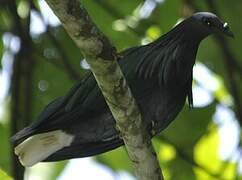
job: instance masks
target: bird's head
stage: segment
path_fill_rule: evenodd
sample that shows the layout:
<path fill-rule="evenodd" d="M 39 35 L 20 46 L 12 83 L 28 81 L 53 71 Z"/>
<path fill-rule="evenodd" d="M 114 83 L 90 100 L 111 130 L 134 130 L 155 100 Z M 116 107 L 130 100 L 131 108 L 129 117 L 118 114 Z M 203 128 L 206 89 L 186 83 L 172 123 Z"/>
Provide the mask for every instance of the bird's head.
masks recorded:
<path fill-rule="evenodd" d="M 193 26 L 191 26 L 197 30 L 197 31 L 203 33 L 201 34 L 207 35 L 217 33 L 224 34 L 230 37 L 234 37 L 233 33 L 232 32 L 229 27 L 228 23 L 224 22 L 218 18 L 215 14 L 207 12 L 200 12 L 193 14 L 191 17 Z"/>

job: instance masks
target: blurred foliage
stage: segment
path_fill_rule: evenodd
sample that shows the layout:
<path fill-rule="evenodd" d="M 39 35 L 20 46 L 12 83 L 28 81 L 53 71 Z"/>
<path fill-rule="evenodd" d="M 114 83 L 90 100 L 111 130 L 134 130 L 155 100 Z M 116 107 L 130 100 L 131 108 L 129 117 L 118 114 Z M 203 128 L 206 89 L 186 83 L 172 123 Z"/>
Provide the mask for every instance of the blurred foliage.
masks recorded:
<path fill-rule="evenodd" d="M 220 124 L 214 121 L 214 115 L 219 104 L 236 113 L 234 120 L 242 120 L 239 116 L 241 99 L 230 89 L 235 86 L 238 95 L 242 96 L 242 83 L 241 79 L 242 67 L 242 55 L 241 51 L 242 35 L 241 13 L 242 1 L 238 0 L 230 1 L 222 0 L 218 1 L 160 0 L 124 0 L 120 1 L 114 0 L 80 0 L 87 9 L 93 20 L 108 37 L 119 51 L 132 46 L 148 43 L 168 31 L 181 19 L 191 14 L 195 10 L 206 11 L 211 10 L 211 2 L 216 5 L 212 10 L 219 12 L 221 18 L 229 22 L 237 40 L 227 40 L 223 43 L 236 61 L 237 65 L 228 66 L 222 45 L 217 41 L 216 37 L 211 37 L 203 41 L 200 46 L 197 59 L 211 72 L 211 79 L 219 85 L 210 92 L 213 100 L 205 105 L 191 110 L 186 106 L 174 122 L 159 136 L 155 137 L 153 141 L 165 178 L 175 180 L 238 179 L 242 178 L 238 172 L 238 161 L 233 157 L 225 159 L 220 155 L 221 147 Z M 85 67 L 81 66 L 83 58 L 78 49 L 60 25 L 53 25 L 41 17 L 48 15 L 40 12 L 41 4 L 43 5 L 43 0 L 26 1 L 22 0 L 14 1 L 2 0 L 0 8 L 0 56 L 2 60 L 0 64 L 0 72 L 7 72 L 9 82 L 11 86 L 8 90 L 6 97 L 1 103 L 0 112 L 0 169 L 0 179 L 11 179 L 2 171 L 13 174 L 11 170 L 15 164 L 11 162 L 11 148 L 9 136 L 30 122 L 23 120 L 26 112 L 31 119 L 35 119 L 40 111 L 53 99 L 64 94 L 74 83 L 80 77 L 86 73 Z M 123 170 L 133 173 L 132 166 L 123 147 L 94 157 L 97 161 L 110 167 L 115 171 Z M 31 173 L 46 179 L 56 179 L 65 166 L 67 162 L 57 162 L 28 169 Z M 31 27 L 33 12 L 37 14 L 40 22 L 39 27 Z M 24 112 L 17 112 L 18 119 L 12 119 L 15 112 L 14 105 L 25 108 Z M 15 86 L 24 86 L 17 93 L 22 100 L 18 102 L 14 96 Z M 13 37 L 17 37 L 21 40 L 20 48 L 15 47 L 17 42 L 13 41 Z M 41 24 L 45 27 L 41 33 L 31 33 L 33 29 L 42 29 Z M 204 87 L 195 79 L 194 84 L 208 91 L 209 87 Z M 17 80 L 9 78 L 14 73 Z M 239 145 L 234 151 L 240 151 Z M 17 130 L 13 128 L 17 124 Z M 7 38 L 7 34 L 12 36 Z M 12 63 L 11 57 L 14 59 Z M 0 83 L 4 83 L 1 79 Z"/>
<path fill-rule="evenodd" d="M 52 180 L 56 179 L 65 167 L 67 163 L 67 161 L 62 161 L 62 162 L 44 163 L 40 163 L 32 167 L 27 169 L 26 172 L 26 179 L 30 179 L 28 180 L 34 179 L 34 177 L 37 177 L 39 179 L 48 180 Z"/>
<path fill-rule="evenodd" d="M 0 179 L 3 180 L 12 180 L 12 178 L 6 174 L 3 170 L 0 169 Z"/>

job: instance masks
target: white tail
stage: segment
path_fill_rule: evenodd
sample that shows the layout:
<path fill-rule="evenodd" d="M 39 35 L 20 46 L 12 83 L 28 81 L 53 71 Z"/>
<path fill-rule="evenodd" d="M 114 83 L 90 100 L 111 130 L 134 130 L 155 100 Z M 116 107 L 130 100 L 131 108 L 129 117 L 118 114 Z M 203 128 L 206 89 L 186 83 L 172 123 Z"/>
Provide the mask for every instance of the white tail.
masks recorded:
<path fill-rule="evenodd" d="M 60 130 L 55 130 L 57 131 L 53 131 L 34 135 L 28 138 L 17 146 L 16 148 L 15 146 L 15 153 L 18 157 L 22 165 L 27 167 L 32 166 L 37 163 L 45 159 L 52 154 L 57 151 L 63 148 L 64 147 L 68 146 L 72 143 L 74 136 L 66 133 L 65 132 Z"/>

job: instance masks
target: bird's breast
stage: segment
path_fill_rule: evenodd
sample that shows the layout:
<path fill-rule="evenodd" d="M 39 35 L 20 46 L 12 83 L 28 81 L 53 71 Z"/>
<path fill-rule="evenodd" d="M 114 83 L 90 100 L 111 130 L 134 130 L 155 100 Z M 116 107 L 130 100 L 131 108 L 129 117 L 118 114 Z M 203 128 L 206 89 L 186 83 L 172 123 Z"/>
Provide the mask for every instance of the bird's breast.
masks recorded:
<path fill-rule="evenodd" d="M 153 132 L 158 133 L 167 127 L 176 117 L 183 107 L 186 99 L 186 92 L 182 89 L 171 90 L 169 89 L 163 88 L 159 88 L 155 90 L 154 90 L 150 96 L 146 98 L 144 98 L 141 103 L 140 101 L 139 103 L 141 106 L 141 111 L 143 112 L 143 116 L 146 123 L 148 127 L 152 126 Z"/>

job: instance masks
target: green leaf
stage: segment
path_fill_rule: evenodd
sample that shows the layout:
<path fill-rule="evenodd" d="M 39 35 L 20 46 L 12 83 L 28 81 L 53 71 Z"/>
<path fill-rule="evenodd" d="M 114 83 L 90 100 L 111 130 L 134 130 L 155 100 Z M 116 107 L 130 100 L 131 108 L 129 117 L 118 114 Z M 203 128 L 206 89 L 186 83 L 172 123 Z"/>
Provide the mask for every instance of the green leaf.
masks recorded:
<path fill-rule="evenodd" d="M 109 2 L 105 1 L 104 2 L 108 4 L 112 7 L 112 11 L 116 11 L 124 17 L 118 17 L 114 16 L 112 12 L 108 9 L 100 5 L 101 1 L 99 2 L 87 0 L 86 0 L 82 2 L 87 9 L 94 22 L 95 22 L 100 29 L 111 41 L 116 46 L 118 50 L 121 50 L 125 48 L 139 44 L 140 44 L 140 40 L 137 36 L 137 34 L 132 31 L 129 30 L 125 31 L 118 31 L 114 30 L 113 26 L 116 20 L 121 19 L 125 19 L 127 15 L 128 16 L 132 16 L 132 14 L 135 9 L 138 5 L 139 4 L 137 0 L 131 1 L 126 1 L 128 0 L 122 1 L 122 3 L 121 4 L 116 1 Z M 129 8 L 125 8 L 125 6 L 129 6 Z"/>
<path fill-rule="evenodd" d="M 6 31 L 10 31 L 10 29 L 13 23 L 10 17 L 10 15 L 8 11 L 5 11 L 8 9 L 0 7 L 0 19 L 1 29 L 3 32 Z"/>
<path fill-rule="evenodd" d="M 10 156 L 12 151 L 11 149 L 10 140 L 10 129 L 9 116 L 9 112 L 7 108 L 5 107 L 7 106 L 9 102 L 7 100 L 6 102 L 2 104 L 3 114 L 4 115 L 0 116 L 0 137 L 1 141 L 0 146 L 0 166 L 3 170 L 9 174 L 11 173 L 11 160 Z"/>
<path fill-rule="evenodd" d="M 159 24 L 162 30 L 162 32 L 166 32 L 170 30 L 176 23 L 181 16 L 180 16 L 179 12 L 182 7 L 182 1 L 178 0 L 174 0 L 170 1 L 168 0 L 161 3 L 160 4 L 156 10 L 151 17 L 151 19 L 152 19 Z"/>
<path fill-rule="evenodd" d="M 1 38 L 0 43 L 0 58 L 1 60 L 4 52 L 4 48 L 3 41 Z M 0 60 L 0 69 L 2 69 L 2 63 Z M 3 35 L 1 34 L 0 34 L 1 37 Z"/>
<path fill-rule="evenodd" d="M 75 84 L 74 80 L 70 79 L 70 77 L 66 70 L 65 66 L 63 64 L 57 48 L 53 46 L 49 39 L 47 35 L 43 35 L 36 41 L 36 45 L 40 52 L 38 52 L 45 55 L 40 58 L 36 53 L 37 59 L 36 58 L 33 80 L 33 107 L 34 111 L 33 113 L 33 117 L 36 117 L 41 111 L 44 107 L 56 98 L 65 95 L 68 90 Z M 63 30 L 59 30 L 55 33 L 58 35 L 57 40 L 60 39 L 59 42 L 64 48 L 67 53 L 68 58 L 69 56 L 70 63 L 74 70 L 81 75 L 84 71 L 80 65 L 80 60 L 81 55 L 79 51 L 73 44 L 73 43 Z M 65 49 L 65 47 L 69 47 L 71 49 Z M 61 42 L 65 42 L 64 44 Z"/>
<path fill-rule="evenodd" d="M 196 144 L 202 136 L 206 133 L 208 125 L 212 118 L 212 116 L 215 110 L 215 103 L 214 103 L 204 108 L 189 109 L 186 105 L 184 109 L 176 119 L 162 134 L 163 137 L 162 144 L 165 142 L 173 146 L 172 150 L 170 146 L 170 154 L 173 154 L 170 159 L 170 161 L 167 161 L 166 166 L 168 167 L 169 177 L 172 179 L 186 180 L 189 176 L 189 180 L 197 179 L 191 164 L 186 159 L 193 160 L 193 149 Z M 166 156 L 170 156 L 169 154 L 162 153 L 164 146 L 161 145 L 158 152 L 158 156 L 162 164 L 167 157 Z M 174 151 L 180 151 L 176 153 Z M 185 153 L 185 157 L 183 157 Z"/>
<path fill-rule="evenodd" d="M 33 99 L 34 115 L 35 118 L 37 114 L 39 114 L 42 109 L 54 99 L 65 94 L 65 93 L 72 85 L 71 81 L 68 78 L 65 74 L 65 73 L 59 71 L 59 69 L 48 63 L 43 60 L 42 62 L 38 63 L 35 73 L 33 85 L 34 90 L 33 95 L 34 95 Z M 46 73 L 41 73 L 41 72 L 45 72 Z"/>
<path fill-rule="evenodd" d="M 190 164 L 186 161 L 179 157 L 177 157 L 177 158 L 170 162 L 169 165 L 170 174 L 171 178 L 169 179 L 180 180 L 188 180 L 186 179 L 192 180 L 196 180 L 196 177 L 194 172 L 193 172 L 191 164 Z"/>
<path fill-rule="evenodd" d="M 236 171 L 237 171 L 236 166 L 234 162 L 227 161 L 223 161 L 219 155 L 219 143 L 220 139 L 218 129 L 211 125 L 209 133 L 203 136 L 197 143 L 194 148 L 194 159 L 203 167 L 207 169 L 219 178 L 226 179 L 235 179 Z M 198 168 L 194 168 L 195 172 L 199 180 L 205 179 L 212 178 L 212 177 L 204 171 Z"/>
<path fill-rule="evenodd" d="M 50 180 L 57 179 L 57 178 L 63 170 L 65 167 L 67 163 L 67 161 L 61 161 L 61 162 L 43 163 L 39 163 L 36 165 L 30 168 L 26 168 L 28 169 L 26 170 L 28 175 L 28 179 L 34 179 L 34 177 L 38 177 L 39 179 Z"/>
<path fill-rule="evenodd" d="M 0 179 L 3 180 L 13 180 L 13 178 L 9 176 L 1 169 L 0 170 Z"/>
<path fill-rule="evenodd" d="M 127 171 L 131 173 L 133 173 L 133 170 L 131 162 L 124 147 L 120 147 L 112 151 L 99 155 L 95 157 L 97 161 L 106 165 L 114 170 L 123 170 Z"/>
<path fill-rule="evenodd" d="M 61 53 L 65 53 L 68 58 L 66 61 L 70 61 L 69 62 L 72 66 L 73 69 L 81 74 L 83 74 L 83 70 L 80 65 L 80 62 L 83 58 L 82 54 L 81 54 L 79 49 L 70 37 L 62 27 L 57 27 L 54 33 L 57 41 L 62 47 L 64 49 L 58 49 L 58 47 L 53 47 L 53 44 L 51 47 L 55 49 L 57 53 L 59 52 L 57 60 L 61 63 L 63 64 L 60 57 L 61 55 Z M 49 39 L 48 36 L 45 38 Z M 66 43 L 63 43 L 64 42 Z M 63 52 L 60 52 L 61 51 Z"/>
<path fill-rule="evenodd" d="M 215 111 L 215 103 L 203 108 L 198 108 L 190 109 L 186 106 L 185 105 L 184 109 L 178 116 L 175 120 L 162 134 L 164 136 L 179 147 L 183 149 L 189 154 L 191 154 L 193 150 L 193 147 L 197 142 L 203 135 L 207 130 L 208 125 L 211 121 L 213 115 Z"/>

